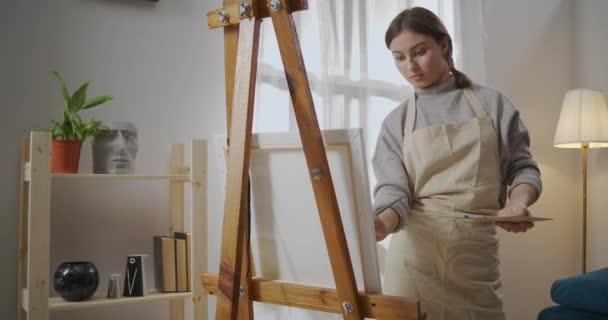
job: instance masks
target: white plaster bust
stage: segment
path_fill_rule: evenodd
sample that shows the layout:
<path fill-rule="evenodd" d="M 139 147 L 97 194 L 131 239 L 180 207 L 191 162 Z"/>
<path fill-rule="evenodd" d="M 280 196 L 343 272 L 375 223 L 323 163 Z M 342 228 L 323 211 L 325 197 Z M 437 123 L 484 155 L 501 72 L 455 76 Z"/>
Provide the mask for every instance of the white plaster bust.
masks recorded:
<path fill-rule="evenodd" d="M 112 122 L 104 124 L 109 127 L 109 134 L 95 137 L 92 144 L 93 152 L 93 173 L 125 174 L 134 173 L 134 164 L 136 155 L 138 151 L 137 130 L 134 124 L 130 122 Z"/>

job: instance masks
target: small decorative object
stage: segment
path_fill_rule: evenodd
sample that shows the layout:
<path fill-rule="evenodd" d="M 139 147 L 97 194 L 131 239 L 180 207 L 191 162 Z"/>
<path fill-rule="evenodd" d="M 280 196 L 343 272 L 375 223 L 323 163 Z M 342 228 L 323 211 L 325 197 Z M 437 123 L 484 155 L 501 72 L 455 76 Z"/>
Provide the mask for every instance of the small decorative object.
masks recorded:
<path fill-rule="evenodd" d="M 137 130 L 134 124 L 130 122 L 109 122 L 106 126 L 107 133 L 103 135 L 95 136 L 92 146 L 93 150 L 93 173 L 124 174 L 133 173 L 135 158 L 138 151 L 138 137 Z"/>
<path fill-rule="evenodd" d="M 66 301 L 82 301 L 91 297 L 95 292 L 99 283 L 99 276 L 98 271 L 92 262 L 84 261 L 79 262 L 67 262 L 60 264 L 55 273 L 53 278 L 55 291 Z"/>
<path fill-rule="evenodd" d="M 84 122 L 78 114 L 82 110 L 92 108 L 113 99 L 113 96 L 105 95 L 86 100 L 86 94 L 89 83 L 85 83 L 71 95 L 70 94 L 63 78 L 57 71 L 51 71 L 51 74 L 58 78 L 61 84 L 61 89 L 65 104 L 62 122 L 52 121 L 54 125 L 52 132 L 53 141 L 52 146 L 51 173 L 77 173 L 79 162 L 82 142 L 88 138 L 104 134 L 105 127 L 99 122 L 90 119 Z"/>
<path fill-rule="evenodd" d="M 123 296 L 129 297 L 144 296 L 146 292 L 145 277 L 145 259 L 148 255 L 129 255 L 127 259 L 127 263 L 126 270 L 123 293 Z"/>
<path fill-rule="evenodd" d="M 119 297 L 120 293 L 120 278 L 121 274 L 111 274 L 109 278 L 109 279 L 106 298 L 111 299 L 115 299 Z"/>

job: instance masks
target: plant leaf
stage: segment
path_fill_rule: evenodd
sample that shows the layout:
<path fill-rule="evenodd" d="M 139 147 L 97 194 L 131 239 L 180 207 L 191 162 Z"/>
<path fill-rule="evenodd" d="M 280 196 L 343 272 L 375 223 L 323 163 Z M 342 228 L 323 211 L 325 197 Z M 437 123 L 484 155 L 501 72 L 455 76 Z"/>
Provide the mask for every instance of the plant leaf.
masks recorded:
<path fill-rule="evenodd" d="M 69 108 L 70 112 L 75 113 L 81 110 L 84 104 L 86 97 L 86 93 L 88 88 L 89 82 L 86 82 L 75 92 L 71 99 L 69 104 Z"/>
<path fill-rule="evenodd" d="M 66 105 L 66 109 L 68 106 L 70 101 L 70 97 L 69 92 L 65 83 L 65 81 L 63 78 L 57 71 L 53 70 L 49 72 L 59 79 L 61 85 L 61 89 Z"/>
<path fill-rule="evenodd" d="M 93 119 L 88 119 L 84 124 L 83 130 L 88 133 L 89 132 L 93 129 L 94 125 Z"/>
<path fill-rule="evenodd" d="M 84 123 L 82 119 L 79 114 L 78 115 L 77 113 L 72 116 L 77 119 L 77 124 L 81 125 L 81 127 L 83 123 Z"/>
<path fill-rule="evenodd" d="M 52 129 L 52 139 L 55 140 L 63 135 L 62 124 L 61 124 L 56 121 L 51 121 L 54 123 L 54 127 Z"/>
<path fill-rule="evenodd" d="M 77 131 L 81 130 L 81 123 L 80 118 L 76 115 L 78 114 L 71 114 L 69 118 L 69 130 L 66 131 L 69 132 L 72 137 L 74 137 L 77 135 Z"/>
<path fill-rule="evenodd" d="M 108 127 L 102 125 L 101 122 L 94 121 L 94 119 L 83 121 L 78 112 L 84 109 L 89 109 L 114 99 L 114 96 L 106 95 L 96 97 L 87 101 L 86 98 L 89 82 L 83 84 L 70 96 L 62 76 L 56 71 L 50 71 L 50 73 L 60 80 L 62 92 L 65 102 L 65 109 L 63 113 L 63 122 L 52 121 L 54 125 L 52 131 L 53 139 L 61 138 L 64 140 L 74 140 L 83 141 L 92 136 L 106 134 Z"/>
<path fill-rule="evenodd" d="M 92 108 L 99 105 L 104 103 L 110 100 L 113 100 L 114 98 L 113 96 L 107 95 L 102 95 L 104 96 L 99 96 L 87 101 L 83 106 L 82 109 L 87 109 Z"/>

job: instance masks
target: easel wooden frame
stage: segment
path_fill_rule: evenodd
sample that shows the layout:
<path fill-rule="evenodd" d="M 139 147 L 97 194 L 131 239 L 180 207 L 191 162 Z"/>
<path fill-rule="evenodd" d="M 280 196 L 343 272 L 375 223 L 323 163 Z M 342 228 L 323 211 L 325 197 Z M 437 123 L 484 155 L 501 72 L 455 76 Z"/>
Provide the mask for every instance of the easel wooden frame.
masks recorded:
<path fill-rule="evenodd" d="M 421 319 L 418 300 L 397 297 L 359 293 L 357 288 L 322 137 L 317 120 L 310 88 L 291 12 L 307 9 L 307 0 L 224 0 L 224 8 L 208 12 L 208 28 L 224 27 L 227 116 L 229 137 L 228 171 L 223 226 L 219 276 L 205 275 L 202 279 L 202 284 L 210 294 L 217 294 L 216 320 L 253 319 L 253 300 L 289 306 L 342 314 L 345 319 Z M 249 265 L 248 218 L 248 179 L 253 111 L 260 28 L 261 19 L 271 17 L 276 34 L 304 150 L 337 289 L 322 288 L 251 278 Z"/>

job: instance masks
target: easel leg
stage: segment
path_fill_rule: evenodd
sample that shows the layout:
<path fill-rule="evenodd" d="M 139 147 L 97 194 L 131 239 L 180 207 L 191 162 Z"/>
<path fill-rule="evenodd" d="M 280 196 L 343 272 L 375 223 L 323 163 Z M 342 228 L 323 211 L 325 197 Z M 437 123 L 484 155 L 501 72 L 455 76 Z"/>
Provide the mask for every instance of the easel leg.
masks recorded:
<path fill-rule="evenodd" d="M 252 125 L 258 48 L 261 19 L 242 20 L 240 25 L 234 93 L 228 162 L 228 171 L 226 196 L 222 236 L 222 245 L 220 263 L 219 285 L 221 293 L 218 297 L 216 315 L 216 320 L 236 320 L 239 301 L 239 290 L 242 273 L 243 243 L 243 204 L 247 197 L 246 189 L 248 180 L 251 129 Z"/>
<path fill-rule="evenodd" d="M 281 0 L 282 8 L 270 11 L 282 59 L 306 158 L 312 179 L 311 179 L 325 239 L 336 284 L 338 296 L 343 307 L 343 313 L 344 319 L 364 319 L 359 306 L 357 288 L 335 193 L 323 141 L 316 116 L 311 92 L 293 20 L 288 8 L 288 1 Z"/>
<path fill-rule="evenodd" d="M 250 187 L 251 183 L 249 180 L 247 187 L 248 191 L 242 205 L 243 211 L 241 214 L 243 229 L 243 240 L 242 238 L 243 252 L 241 270 L 241 278 L 239 292 L 240 298 L 238 312 L 238 320 L 251 320 L 254 318 L 253 313 L 253 298 L 251 295 L 251 278 L 253 271 L 253 265 L 250 258 L 251 249 L 250 246 L 250 210 L 249 206 L 250 202 Z"/>
<path fill-rule="evenodd" d="M 239 36 L 239 25 L 233 25 L 224 27 L 224 38 L 225 60 L 225 75 L 226 97 L 227 132 L 230 133 L 231 129 L 232 112 L 235 80 L 235 72 L 237 61 L 237 52 Z"/>
<path fill-rule="evenodd" d="M 237 52 L 239 36 L 239 25 L 233 25 L 224 27 L 224 45 L 225 51 L 226 99 L 227 131 L 230 132 L 231 128 L 231 120 L 235 80 L 235 70 L 237 63 Z M 244 293 L 240 293 L 240 299 L 238 311 L 238 320 L 253 320 L 253 302 L 249 293 L 249 282 L 253 272 L 243 272 L 240 280 Z M 245 250 L 242 266 L 243 270 L 252 270 L 249 257 L 250 248 L 249 237 L 249 220 L 246 214 L 241 214 L 244 218 L 242 223 L 244 223 L 243 227 L 246 232 L 243 238 L 242 245 Z M 248 212 L 249 201 L 247 197 L 247 201 L 243 205 L 243 211 Z"/>

